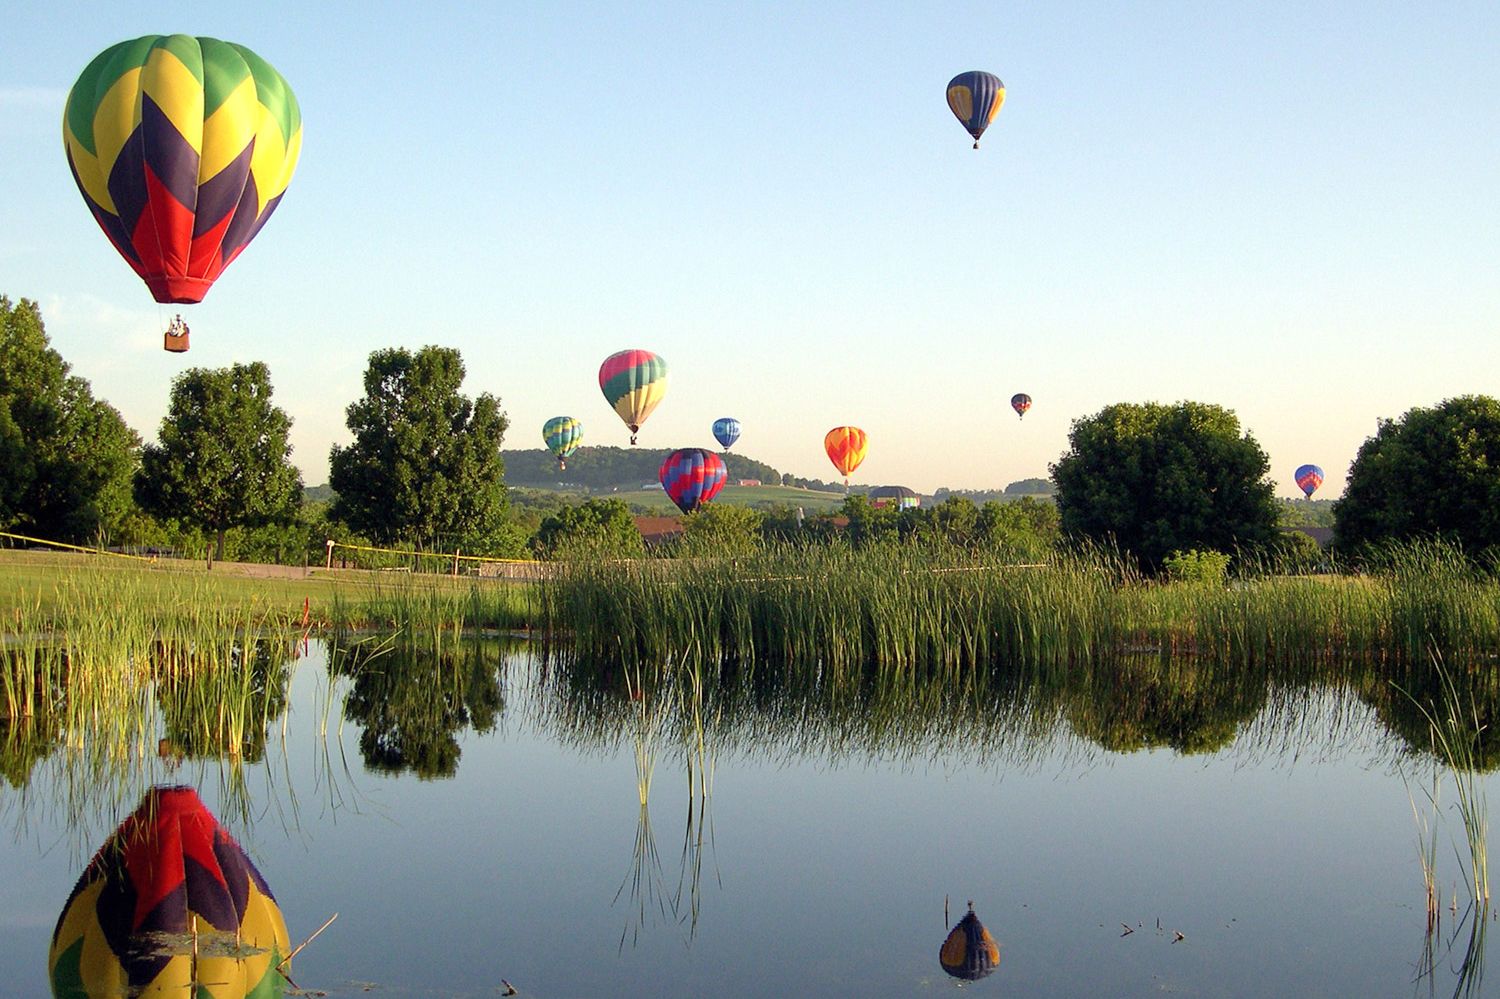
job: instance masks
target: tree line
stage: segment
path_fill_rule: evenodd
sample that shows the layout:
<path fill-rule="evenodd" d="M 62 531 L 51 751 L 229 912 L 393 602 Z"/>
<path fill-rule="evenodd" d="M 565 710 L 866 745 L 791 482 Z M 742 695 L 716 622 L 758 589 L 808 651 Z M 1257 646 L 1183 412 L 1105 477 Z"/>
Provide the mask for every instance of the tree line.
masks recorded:
<path fill-rule="evenodd" d="M 0 530 L 52 540 L 178 550 L 245 559 L 299 563 L 321 556 L 325 537 L 497 556 L 558 555 L 602 545 L 642 550 L 628 507 L 614 499 L 572 503 L 518 491 L 519 509 L 512 507 L 501 448 L 509 423 L 494 395 L 465 396 L 462 356 L 452 348 L 386 349 L 370 354 L 361 396 L 345 409 L 352 443 L 330 448 L 330 500 L 310 503 L 290 456 L 290 417 L 273 403 L 270 371 L 261 363 L 190 369 L 175 377 L 156 441 L 146 444 L 51 347 L 37 303 L 0 296 Z M 1014 483 L 1001 494 L 946 489 L 936 506 L 905 511 L 877 508 L 863 495 L 851 495 L 836 514 L 807 516 L 793 509 L 758 511 L 715 505 L 686 518 L 678 549 L 724 552 L 772 539 L 855 544 L 928 541 L 1029 552 L 1080 538 L 1113 546 L 1150 572 L 1216 563 L 1205 552 L 1245 559 L 1307 546 L 1279 529 L 1289 523 L 1332 524 L 1336 549 L 1353 556 L 1398 539 L 1437 538 L 1479 555 L 1500 553 L 1500 400 L 1462 395 L 1381 423 L 1350 466 L 1344 497 L 1326 506 L 1275 499 L 1266 454 L 1229 409 L 1201 402 L 1116 404 L 1073 422 L 1067 451 L 1049 469 L 1051 477 Z M 565 474 L 581 483 L 653 482 L 663 452 L 596 447 Z M 544 451 L 512 452 L 513 481 L 557 483 L 558 472 Z M 731 453 L 730 476 L 801 485 L 828 484 L 781 475 L 768 465 Z"/>

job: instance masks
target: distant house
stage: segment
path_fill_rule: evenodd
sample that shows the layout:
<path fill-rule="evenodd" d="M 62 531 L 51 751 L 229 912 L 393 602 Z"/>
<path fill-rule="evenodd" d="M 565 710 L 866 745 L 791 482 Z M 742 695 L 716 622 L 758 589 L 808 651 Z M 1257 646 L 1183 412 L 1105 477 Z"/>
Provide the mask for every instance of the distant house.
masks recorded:
<path fill-rule="evenodd" d="M 633 520 L 645 543 L 650 548 L 679 536 L 683 533 L 681 518 L 676 516 L 635 516 Z"/>
<path fill-rule="evenodd" d="M 739 479 L 736 484 L 742 487 L 757 487 L 762 485 L 762 481 L 759 479 Z"/>
<path fill-rule="evenodd" d="M 1301 526 L 1281 528 L 1286 533 L 1303 533 L 1313 538 L 1321 548 L 1326 549 L 1330 546 L 1333 536 L 1333 529 L 1329 527 Z"/>

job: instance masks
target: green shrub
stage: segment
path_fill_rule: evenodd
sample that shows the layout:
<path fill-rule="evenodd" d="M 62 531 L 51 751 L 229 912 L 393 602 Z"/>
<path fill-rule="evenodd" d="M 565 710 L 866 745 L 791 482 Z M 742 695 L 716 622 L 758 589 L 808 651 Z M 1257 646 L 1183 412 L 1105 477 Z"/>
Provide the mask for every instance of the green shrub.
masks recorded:
<path fill-rule="evenodd" d="M 1226 579 L 1230 558 L 1228 554 L 1212 550 L 1191 549 L 1186 551 L 1176 551 L 1166 556 L 1163 561 L 1164 574 L 1170 581 L 1208 584 L 1222 584 Z"/>

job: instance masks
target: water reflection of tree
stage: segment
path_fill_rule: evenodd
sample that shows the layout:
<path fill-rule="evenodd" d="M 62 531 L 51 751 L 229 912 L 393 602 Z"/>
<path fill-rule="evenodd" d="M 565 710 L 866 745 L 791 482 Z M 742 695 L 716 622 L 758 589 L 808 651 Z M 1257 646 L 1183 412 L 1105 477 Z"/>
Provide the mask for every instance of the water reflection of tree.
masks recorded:
<path fill-rule="evenodd" d="M 1451 711 L 1447 701 L 1455 695 L 1465 715 L 1450 737 L 1462 732 L 1468 743 L 1459 749 L 1478 770 L 1486 772 L 1500 766 L 1500 694 L 1500 673 L 1488 665 L 1447 664 L 1431 660 L 1368 670 L 1357 678 L 1358 697 L 1372 708 L 1381 723 L 1414 753 L 1435 755 L 1432 719 L 1444 717 Z M 1445 684 L 1452 682 L 1452 690 L 1445 692 Z"/>
<path fill-rule="evenodd" d="M 1123 658 L 1093 664 L 1080 681 L 1069 685 L 1065 715 L 1074 731 L 1112 752 L 1124 753 L 1165 746 L 1184 754 L 1211 753 L 1231 744 L 1242 725 L 1257 716 L 1267 703 L 1268 682 L 1264 673 L 1240 663 L 1230 665 L 1204 657 L 1166 657 L 1150 655 Z"/>
<path fill-rule="evenodd" d="M 505 648 L 496 641 L 458 638 L 427 644 L 412 642 L 335 642 L 329 668 L 353 679 L 345 704 L 345 715 L 363 726 L 358 746 L 367 768 L 391 774 L 409 771 L 426 780 L 454 776 L 462 753 L 457 738 L 467 727 L 481 733 L 493 731 L 505 706 L 499 679 Z"/>
<path fill-rule="evenodd" d="M 13 788 L 22 789 L 29 783 L 32 772 L 38 762 L 47 758 L 61 744 L 62 736 L 56 717 L 50 715 L 41 717 L 30 717 L 14 719 L 0 719 L 0 777 Z"/>

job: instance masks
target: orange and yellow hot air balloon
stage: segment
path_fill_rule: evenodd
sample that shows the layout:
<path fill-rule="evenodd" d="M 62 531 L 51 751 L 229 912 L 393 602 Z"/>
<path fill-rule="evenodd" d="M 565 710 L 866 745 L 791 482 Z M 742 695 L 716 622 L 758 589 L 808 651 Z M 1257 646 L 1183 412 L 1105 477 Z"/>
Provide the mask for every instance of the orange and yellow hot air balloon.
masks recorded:
<path fill-rule="evenodd" d="M 868 444 L 867 435 L 862 429 L 851 426 L 841 426 L 830 430 L 825 436 L 825 450 L 829 458 L 844 477 L 846 487 L 849 475 L 864 461 Z"/>

